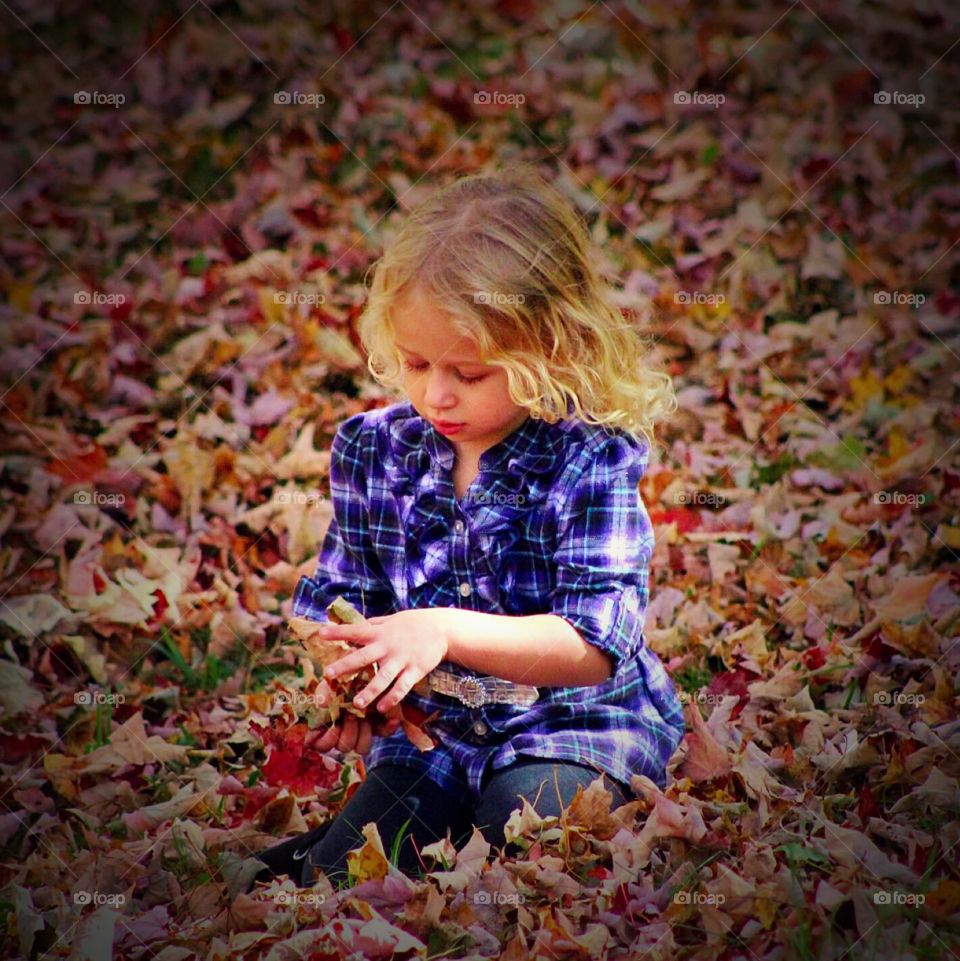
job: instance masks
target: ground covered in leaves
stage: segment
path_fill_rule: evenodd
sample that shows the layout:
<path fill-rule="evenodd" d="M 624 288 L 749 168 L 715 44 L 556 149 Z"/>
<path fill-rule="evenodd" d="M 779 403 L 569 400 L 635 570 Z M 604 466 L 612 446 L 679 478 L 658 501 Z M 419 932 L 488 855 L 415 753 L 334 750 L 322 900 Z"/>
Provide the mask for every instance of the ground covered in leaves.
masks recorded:
<path fill-rule="evenodd" d="M 46 2 L 6 6 L 2 227 L 2 491 L 0 495 L 0 914 L 4 956 L 25 958 L 242 959 L 435 957 L 724 959 L 957 957 L 960 941 L 958 660 L 958 295 L 956 106 L 958 21 L 945 2 L 895 10 L 830 3 L 704 5 L 504 1 L 478 11 L 437 3 L 378 5 L 185 2 L 116 8 Z M 452 176 L 510 156 L 538 160 L 587 217 L 626 316 L 646 325 L 675 376 L 681 405 L 640 488 L 657 529 L 646 637 L 683 689 L 689 726 L 665 791 L 635 777 L 636 800 L 612 812 L 598 781 L 556 821 L 541 822 L 528 805 L 510 822 L 527 855 L 503 861 L 479 841 L 424 851 L 429 874 L 407 880 L 390 865 L 390 840 L 369 835 L 352 888 L 271 883 L 246 892 L 252 853 L 333 815 L 365 775 L 360 756 L 316 753 L 304 715 L 310 668 L 283 626 L 298 575 L 310 571 L 328 521 L 328 442 L 344 417 L 387 400 L 366 375 L 352 324 L 363 303 L 363 273 L 406 210 Z"/>

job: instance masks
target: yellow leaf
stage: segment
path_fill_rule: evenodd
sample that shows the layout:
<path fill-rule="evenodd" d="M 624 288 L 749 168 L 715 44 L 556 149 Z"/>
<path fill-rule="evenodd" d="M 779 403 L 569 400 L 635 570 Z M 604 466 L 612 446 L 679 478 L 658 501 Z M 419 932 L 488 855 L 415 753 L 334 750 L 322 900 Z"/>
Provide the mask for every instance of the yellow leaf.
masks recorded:
<path fill-rule="evenodd" d="M 260 287 L 257 291 L 258 303 L 262 314 L 267 322 L 268 326 L 275 324 L 284 325 L 286 321 L 286 305 L 278 301 L 283 298 L 276 298 L 277 291 L 271 287 Z"/>
<path fill-rule="evenodd" d="M 926 905 L 937 914 L 949 916 L 957 913 L 960 909 L 960 882 L 945 878 L 938 883 L 937 887 L 931 890 L 926 896 Z"/>
<path fill-rule="evenodd" d="M 18 311 L 24 314 L 29 313 L 30 309 L 30 302 L 34 288 L 32 283 L 27 281 L 14 281 L 8 286 L 7 291 L 8 302 Z"/>
<path fill-rule="evenodd" d="M 66 799 L 72 800 L 78 795 L 77 787 L 74 781 L 74 759 L 64 754 L 46 753 L 43 758 L 43 766 L 52 786 L 56 792 Z"/>
<path fill-rule="evenodd" d="M 895 368 L 884 378 L 883 383 L 886 390 L 893 396 L 899 395 L 904 388 L 913 378 L 913 370 L 907 365 L 900 365 Z"/>
<path fill-rule="evenodd" d="M 911 446 L 899 428 L 893 427 L 888 435 L 887 444 L 890 462 L 894 462 L 910 451 Z"/>
<path fill-rule="evenodd" d="M 363 826 L 362 831 L 366 841 L 361 848 L 347 852 L 347 873 L 359 883 L 369 880 L 381 880 L 388 874 L 389 865 L 377 827 L 375 823 L 371 822 Z M 410 843 L 405 839 L 402 843 Z"/>
<path fill-rule="evenodd" d="M 215 479 L 215 459 L 212 453 L 200 447 L 197 438 L 188 430 L 181 428 L 176 438 L 164 452 L 162 458 L 173 481 L 182 497 L 190 516 L 196 516 L 200 511 L 202 495 L 211 488 Z"/>
<path fill-rule="evenodd" d="M 769 930 L 780 910 L 779 892 L 771 891 L 769 885 L 762 885 L 755 894 L 753 909 L 764 929 Z"/>
<path fill-rule="evenodd" d="M 324 358 L 341 367 L 352 369 L 363 366 L 364 360 L 346 336 L 337 330 L 326 326 L 320 326 L 315 322 L 311 321 L 310 327 L 313 338 Z"/>
<path fill-rule="evenodd" d="M 869 371 L 865 374 L 853 377 L 850 382 L 850 388 L 852 404 L 855 409 L 860 409 L 866 406 L 871 399 L 875 397 L 882 399 L 884 388 L 883 382 L 879 379 L 873 371 Z"/>
<path fill-rule="evenodd" d="M 948 547 L 954 549 L 960 548 L 960 527 L 955 527 L 944 524 L 940 524 L 937 528 L 935 535 L 935 539 L 942 542 Z"/>
<path fill-rule="evenodd" d="M 944 575 L 937 573 L 923 575 L 918 575 L 899 578 L 891 591 L 875 604 L 876 615 L 885 621 L 908 620 L 921 614 L 924 610 L 929 594 Z"/>

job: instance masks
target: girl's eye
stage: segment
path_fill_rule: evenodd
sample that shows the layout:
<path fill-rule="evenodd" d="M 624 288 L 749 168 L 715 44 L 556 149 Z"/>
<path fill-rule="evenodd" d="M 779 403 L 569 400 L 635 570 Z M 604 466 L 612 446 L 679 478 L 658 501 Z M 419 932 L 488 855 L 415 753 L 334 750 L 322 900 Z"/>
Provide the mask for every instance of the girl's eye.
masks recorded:
<path fill-rule="evenodd" d="M 475 383 L 484 379 L 487 375 L 485 374 L 472 377 L 468 377 L 463 375 L 458 372 L 454 372 L 461 382 L 469 384 Z M 425 370 L 428 365 L 426 364 L 415 365 L 407 361 L 403 361 L 403 365 L 406 369 L 414 371 L 420 371 Z"/>

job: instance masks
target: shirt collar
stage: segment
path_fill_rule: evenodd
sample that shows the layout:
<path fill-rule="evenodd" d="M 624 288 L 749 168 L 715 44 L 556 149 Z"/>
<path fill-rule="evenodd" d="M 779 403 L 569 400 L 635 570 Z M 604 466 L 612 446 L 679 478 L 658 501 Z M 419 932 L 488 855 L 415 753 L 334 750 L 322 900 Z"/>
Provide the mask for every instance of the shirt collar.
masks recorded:
<path fill-rule="evenodd" d="M 562 429 L 559 424 L 552 425 L 545 421 L 528 416 L 513 432 L 482 453 L 478 466 L 480 471 L 497 472 L 509 471 L 528 472 L 544 472 L 553 468 L 562 453 Z M 453 470 L 456 451 L 449 439 L 437 431 L 431 423 L 420 416 L 408 401 L 410 415 L 422 425 L 422 444 L 430 457 L 431 463 L 439 465 L 448 472 Z"/>

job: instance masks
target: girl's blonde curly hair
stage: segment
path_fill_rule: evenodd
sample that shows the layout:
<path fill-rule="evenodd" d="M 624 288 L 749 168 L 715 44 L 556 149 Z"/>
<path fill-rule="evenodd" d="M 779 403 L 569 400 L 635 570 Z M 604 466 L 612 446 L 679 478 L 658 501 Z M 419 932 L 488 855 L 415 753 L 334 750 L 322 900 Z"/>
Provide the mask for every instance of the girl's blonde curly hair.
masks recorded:
<path fill-rule="evenodd" d="M 357 324 L 372 376 L 384 386 L 400 389 L 403 379 L 402 359 L 395 345 L 390 308 L 406 289 L 419 289 L 447 314 L 456 331 L 476 341 L 483 362 L 506 369 L 510 398 L 537 418 L 553 423 L 573 415 L 588 423 L 620 428 L 654 444 L 653 423 L 677 410 L 671 376 L 650 364 L 648 343 L 610 300 L 610 288 L 593 264 L 587 228 L 571 204 L 530 165 L 465 176 L 436 192 L 411 213 L 370 269 L 374 271 L 368 303 Z"/>

